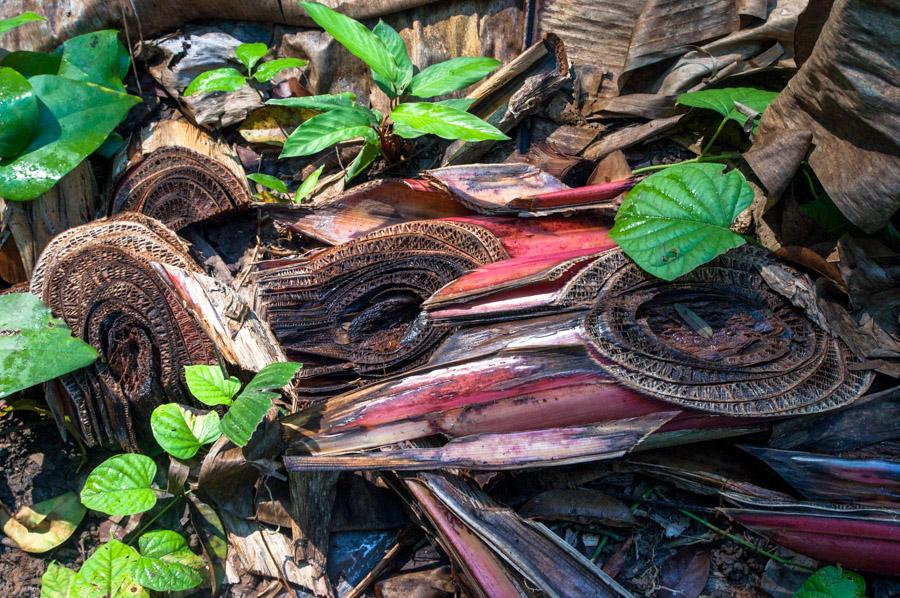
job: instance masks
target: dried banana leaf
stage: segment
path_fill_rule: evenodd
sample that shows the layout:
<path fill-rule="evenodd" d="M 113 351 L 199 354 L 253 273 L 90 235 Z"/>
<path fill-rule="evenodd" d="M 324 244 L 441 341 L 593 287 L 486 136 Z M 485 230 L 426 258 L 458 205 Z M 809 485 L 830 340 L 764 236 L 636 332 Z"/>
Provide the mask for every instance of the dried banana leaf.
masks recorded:
<path fill-rule="evenodd" d="M 187 254 L 184 242 L 157 220 L 138 214 L 125 214 L 69 229 L 52 240 L 38 260 L 31 283 L 31 292 L 38 296 L 68 324 L 74 334 L 92 345 L 101 353 L 102 359 L 89 367 L 67 376 L 49 387 L 48 398 L 62 428 L 64 415 L 70 418 L 88 445 L 116 443 L 126 449 L 136 450 L 138 437 L 147 434 L 151 410 L 163 402 L 190 402 L 182 377 L 183 365 L 216 362 L 213 344 L 179 300 L 159 278 L 150 262 L 166 263 L 191 272 L 199 272 L 199 268 Z"/>
<path fill-rule="evenodd" d="M 439 448 L 389 449 L 375 452 L 337 456 L 285 456 L 283 460 L 288 471 L 375 470 L 429 470 L 449 468 L 463 468 L 473 470 L 500 470 L 563 465 L 621 457 L 632 450 L 648 436 L 680 412 L 656 413 L 641 417 L 609 422 L 594 426 L 575 426 L 563 428 L 548 428 L 532 431 L 474 435 L 456 439 Z"/>
<path fill-rule="evenodd" d="M 601 570 L 543 525 L 522 519 L 512 510 L 499 506 L 481 491 L 452 476 L 437 474 L 422 474 L 407 483 L 410 487 L 418 485 L 427 489 L 438 502 L 512 568 L 549 596 L 627 597 L 632 595 Z"/>

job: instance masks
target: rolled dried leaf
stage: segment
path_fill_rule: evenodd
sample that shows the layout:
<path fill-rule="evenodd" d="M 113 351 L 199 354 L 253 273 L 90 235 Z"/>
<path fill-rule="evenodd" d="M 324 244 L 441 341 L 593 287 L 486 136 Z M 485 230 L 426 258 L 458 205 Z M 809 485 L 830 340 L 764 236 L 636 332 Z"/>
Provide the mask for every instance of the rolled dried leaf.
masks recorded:
<path fill-rule="evenodd" d="M 73 334 L 91 344 L 103 356 L 94 365 L 64 377 L 49 387 L 48 399 L 62 426 L 62 417 L 68 415 L 88 445 L 116 443 L 126 449 L 136 449 L 138 436 L 148 428 L 150 414 L 154 407 L 164 402 L 190 402 L 182 374 L 184 365 L 216 362 L 214 345 L 176 297 L 160 279 L 151 266 L 152 262 L 169 264 L 191 272 L 200 272 L 186 252 L 186 245 L 160 222 L 139 214 L 127 214 L 69 229 L 50 242 L 35 266 L 30 291 L 40 297 L 72 330 Z"/>
<path fill-rule="evenodd" d="M 354 385 L 361 378 L 376 378 L 407 369 L 423 362 L 434 348 L 449 332 L 448 328 L 433 325 L 421 316 L 420 304 L 439 288 L 471 268 L 509 256 L 498 239 L 484 227 L 464 222 L 424 221 L 387 227 L 346 244 L 319 252 L 300 260 L 275 260 L 261 264 L 256 276 L 256 311 L 267 320 L 289 357 L 305 364 L 300 376 L 304 390 L 329 392 Z"/>
<path fill-rule="evenodd" d="M 831 512 L 821 513 L 799 512 L 786 509 L 777 511 L 746 509 L 723 509 L 725 514 L 745 526 L 775 542 L 799 553 L 829 563 L 838 563 L 849 569 L 885 575 L 895 575 L 900 569 L 900 518 L 895 510 L 893 516 Z"/>
<path fill-rule="evenodd" d="M 429 470 L 449 468 L 462 468 L 476 470 L 499 470 L 566 465 L 620 457 L 632 450 L 648 436 L 680 412 L 656 413 L 641 417 L 615 421 L 593 426 L 574 426 L 562 428 L 547 428 L 533 431 L 475 435 L 456 439 L 439 448 L 390 449 L 370 453 L 339 456 L 322 455 L 306 456 L 285 456 L 283 460 L 288 471 L 345 470 Z"/>
<path fill-rule="evenodd" d="M 543 525 L 522 519 L 513 510 L 496 505 L 486 494 L 454 477 L 437 474 L 421 474 L 414 483 L 420 483 L 428 489 L 440 504 L 480 538 L 511 567 L 549 596 L 628 597 L 632 595 L 591 562 Z"/>
<path fill-rule="evenodd" d="M 826 455 L 749 446 L 744 445 L 743 449 L 763 461 L 808 500 L 838 503 L 870 504 L 900 507 L 900 464 L 890 461 L 870 459 L 845 459 Z"/>
<path fill-rule="evenodd" d="M 115 214 L 128 211 L 137 212 L 155 218 L 173 230 L 247 206 L 251 199 L 242 168 L 231 148 L 213 140 L 200 130 L 185 121 L 161 121 L 143 133 L 143 140 L 117 184 L 110 206 L 110 213 Z"/>

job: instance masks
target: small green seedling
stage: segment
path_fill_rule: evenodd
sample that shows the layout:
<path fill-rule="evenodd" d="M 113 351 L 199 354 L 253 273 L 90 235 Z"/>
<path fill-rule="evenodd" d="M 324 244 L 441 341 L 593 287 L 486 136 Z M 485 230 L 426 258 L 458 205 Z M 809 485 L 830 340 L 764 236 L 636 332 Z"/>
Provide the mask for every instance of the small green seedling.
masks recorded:
<path fill-rule="evenodd" d="M 197 587 L 203 582 L 205 565 L 202 557 L 192 552 L 182 534 L 169 530 L 156 530 L 143 533 L 143 529 L 137 532 L 139 550 L 114 538 L 100 546 L 83 564 L 78 572 L 51 562 L 41 580 L 41 598 L 102 598 L 149 597 L 148 589 L 158 591 L 183 591 Z M 82 506 L 113 516 L 125 516 L 147 512 L 156 506 L 158 490 L 152 486 L 158 468 L 151 458 L 138 454 L 120 454 L 107 459 L 90 473 L 80 494 Z M 144 526 L 147 527 L 153 523 L 165 510 L 178 503 L 180 497 L 176 497 Z"/>
<path fill-rule="evenodd" d="M 381 154 L 389 161 L 397 160 L 398 137 L 410 139 L 429 134 L 450 140 L 480 141 L 509 139 L 505 134 L 492 125 L 467 112 L 472 100 L 452 100 L 440 102 L 419 101 L 400 103 L 402 97 L 431 98 L 455 92 L 481 80 L 499 67 L 500 62 L 492 58 L 478 57 L 460 57 L 433 65 L 417 73 L 407 53 L 403 40 L 395 30 L 381 20 L 371 31 L 361 23 L 315 2 L 302 2 L 312 20 L 329 33 L 351 53 L 370 66 L 374 83 L 391 99 L 392 112 L 386 117 L 377 111 L 357 104 L 355 94 L 347 93 L 269 100 L 267 104 L 317 110 L 319 114 L 302 123 L 285 141 L 281 157 L 308 156 L 344 141 L 363 139 L 364 145 L 346 171 L 345 181 L 351 180 L 366 168 Z"/>
<path fill-rule="evenodd" d="M 276 391 L 287 385 L 300 368 L 301 364 L 287 362 L 267 365 L 249 382 L 240 394 L 241 386 L 237 378 L 227 376 L 219 366 L 196 365 L 185 367 L 185 378 L 191 394 L 200 402 L 210 406 L 227 405 L 229 409 L 221 420 L 216 412 L 206 412 L 175 404 L 167 404 L 156 407 L 151 416 L 151 429 L 156 440 L 166 452 L 179 459 L 188 459 L 194 456 L 201 446 L 214 442 L 223 434 L 236 445 L 245 446 L 268 411 L 273 405 L 272 399 L 278 395 Z"/>
<path fill-rule="evenodd" d="M 268 51 L 268 47 L 262 43 L 246 43 L 238 46 L 235 51 L 236 58 L 243 65 L 246 74 L 230 67 L 215 69 L 202 73 L 193 80 L 185 90 L 184 95 L 189 96 L 202 93 L 219 92 L 233 92 L 247 85 L 252 86 L 252 82 L 267 83 L 273 80 L 283 69 L 305 67 L 309 61 L 295 58 L 282 58 L 260 62 Z"/>
<path fill-rule="evenodd" d="M 277 201 L 280 199 L 272 196 L 268 191 L 273 191 L 285 196 L 290 194 L 286 183 L 277 177 L 271 175 L 260 173 L 247 174 L 247 178 L 255 183 L 262 189 L 260 194 L 254 196 L 265 201 Z M 324 169 L 324 166 L 320 166 L 308 176 L 294 192 L 292 198 L 292 203 L 300 203 L 312 193 Z"/>

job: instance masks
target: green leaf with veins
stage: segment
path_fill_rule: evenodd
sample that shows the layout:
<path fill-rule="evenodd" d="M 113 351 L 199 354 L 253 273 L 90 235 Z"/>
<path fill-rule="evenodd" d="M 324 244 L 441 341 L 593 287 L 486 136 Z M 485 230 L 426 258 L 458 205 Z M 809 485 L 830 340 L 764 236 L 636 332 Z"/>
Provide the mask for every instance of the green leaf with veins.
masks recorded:
<path fill-rule="evenodd" d="M 492 125 L 469 113 L 449 106 L 436 103 L 421 102 L 400 104 L 391 114 L 391 119 L 397 124 L 401 125 L 401 132 L 407 131 L 402 127 L 407 127 L 416 131 L 432 134 L 445 139 L 471 141 L 496 140 L 506 140 L 510 138 Z M 395 133 L 400 134 L 395 127 Z"/>
<path fill-rule="evenodd" d="M 361 23 L 343 15 L 321 4 L 314 2 L 303 2 L 302 4 L 310 18 L 331 35 L 352 54 L 367 64 L 374 72 L 385 80 L 392 83 L 395 88 L 402 79 L 402 74 L 391 52 L 380 38 Z"/>
<path fill-rule="evenodd" d="M 458 57 L 431 66 L 423 70 L 414 77 L 409 86 L 409 93 L 415 97 L 427 98 L 447 94 L 466 87 L 481 80 L 499 67 L 502 63 L 496 59 L 484 57 Z"/>
<path fill-rule="evenodd" d="M 84 581 L 83 577 L 74 571 L 55 562 L 51 562 L 42 576 L 40 598 L 103 598 L 104 594 L 99 587 L 91 585 Z"/>
<path fill-rule="evenodd" d="M 761 115 L 772 101 L 777 97 L 778 93 L 754 88 L 722 88 L 720 89 L 709 89 L 681 94 L 677 99 L 677 103 L 681 105 L 712 110 L 717 112 L 721 115 L 735 121 L 743 127 L 746 123 L 749 117 L 737 108 L 736 102 L 740 103 Z M 759 118 L 757 116 L 754 120 L 754 130 Z"/>
<path fill-rule="evenodd" d="M 394 123 L 393 131 L 395 135 L 408 139 L 415 139 L 428 133 L 416 130 L 408 126 Z M 434 102 L 436 104 L 447 106 L 466 112 L 475 100 L 467 98 L 460 99 L 450 99 Z"/>
<path fill-rule="evenodd" d="M 132 568 L 139 558 L 139 554 L 131 547 L 113 538 L 99 547 L 83 564 L 78 574 L 86 583 L 96 586 L 100 591 L 102 596 L 109 598 L 120 598 L 126 595 L 139 595 L 139 590 L 128 594 L 126 590 L 135 586 L 134 581 L 130 573 Z"/>
<path fill-rule="evenodd" d="M 293 203 L 300 203 L 310 195 L 314 189 L 324 169 L 324 164 L 310 174 L 302 183 L 295 192 L 293 198 Z"/>
<path fill-rule="evenodd" d="M 233 68 L 220 68 L 204 72 L 199 75 L 188 85 L 183 94 L 185 96 L 189 96 L 201 93 L 209 93 L 218 91 L 227 92 L 232 92 L 236 91 L 245 85 L 246 81 L 245 76 Z"/>
<path fill-rule="evenodd" d="M 273 404 L 272 399 L 278 396 L 277 389 L 281 389 L 289 383 L 300 368 L 302 364 L 290 362 L 271 364 L 262 369 L 244 389 L 222 419 L 221 426 L 222 431 L 236 446 L 245 446 L 249 441 L 257 427 Z"/>
<path fill-rule="evenodd" d="M 156 407 L 151 414 L 151 427 L 152 433 L 158 444 L 170 455 L 179 459 L 191 459 L 203 445 L 214 442 L 221 436 L 220 419 L 217 413 L 213 411 L 204 413 L 173 403 L 168 403 Z"/>
<path fill-rule="evenodd" d="M 288 193 L 288 189 L 286 183 L 280 179 L 274 176 L 262 173 L 254 173 L 247 175 L 248 179 L 265 188 L 284 193 Z"/>
<path fill-rule="evenodd" d="M 234 377 L 226 377 L 226 373 L 218 365 L 191 365 L 184 368 L 185 379 L 189 390 L 192 396 L 202 403 L 212 406 L 221 405 L 230 405 L 234 396 L 240 389 L 241 385 L 239 380 Z"/>
<path fill-rule="evenodd" d="M 744 244 L 746 239 L 729 229 L 737 216 L 752 203 L 753 193 L 742 174 L 735 169 L 723 175 L 724 164 L 693 163 L 673 166 L 652 175 L 637 184 L 627 195 L 617 213 L 611 236 L 627 255 L 648 273 L 666 280 L 673 280 L 733 248 Z"/>
<path fill-rule="evenodd" d="M 118 32 L 113 30 L 104 30 L 78 36 L 68 40 L 60 46 L 61 52 L 60 65 L 58 75 L 73 80 L 96 84 L 122 93 L 126 92 L 123 80 L 127 75 L 130 64 L 130 55 L 118 37 Z"/>
<path fill-rule="evenodd" d="M 343 107 L 348 108 L 352 108 L 356 99 L 356 95 L 351 92 L 346 92 L 337 94 L 327 94 L 303 97 L 294 97 L 268 100 L 266 103 L 270 105 L 325 111 Z"/>
<path fill-rule="evenodd" d="M 235 50 L 235 55 L 240 62 L 244 65 L 247 70 L 248 74 L 253 72 L 254 66 L 264 57 L 268 50 L 267 44 L 262 43 L 241 43 Z"/>
<path fill-rule="evenodd" d="M 414 67 L 409 57 L 404 41 L 396 30 L 380 19 L 373 31 L 383 42 L 393 57 L 398 68 L 399 78 L 396 82 L 389 81 L 373 71 L 373 79 L 380 89 L 386 93 L 390 98 L 395 98 L 403 94 L 413 77 Z"/>
<path fill-rule="evenodd" d="M 132 570 L 132 575 L 136 581 L 145 587 L 157 591 L 183 591 L 196 587 L 202 583 L 204 564 L 203 558 L 191 551 L 182 535 L 170 530 L 157 530 L 143 534 L 139 540 L 140 555 Z"/>
<path fill-rule="evenodd" d="M 15 392 L 55 378 L 92 364 L 99 356 L 92 346 L 73 336 L 62 320 L 53 318 L 50 309 L 35 296 L 28 293 L 13 293 L 0 296 L 0 399 Z"/>
<path fill-rule="evenodd" d="M 317 115 L 306 121 L 291 133 L 284 144 L 280 158 L 303 156 L 314 154 L 339 142 L 358 138 L 362 138 L 367 140 L 375 138 L 376 134 L 372 127 L 377 123 L 376 115 L 370 110 L 358 107 L 349 108 L 335 108 Z"/>
<path fill-rule="evenodd" d="M 826 566 L 813 573 L 794 594 L 794 598 L 865 598 L 866 584 L 864 578 L 855 572 L 844 570 L 838 566 Z"/>
<path fill-rule="evenodd" d="M 349 182 L 368 167 L 379 155 L 381 151 L 381 146 L 380 139 L 376 137 L 371 140 L 367 140 L 348 168 L 344 178 L 345 183 Z"/>
<path fill-rule="evenodd" d="M 301 68 L 308 64 L 307 60 L 292 58 L 280 58 L 265 62 L 258 67 L 253 76 L 256 80 L 262 83 L 268 82 L 275 78 L 282 70 L 293 68 Z"/>
<path fill-rule="evenodd" d="M 151 486 L 157 468 L 153 460 L 145 455 L 135 454 L 121 454 L 112 457 L 100 464 L 90 473 L 80 494 L 82 503 L 85 507 L 110 515 L 120 516 L 145 512 L 155 506 L 157 498 Z"/>
<path fill-rule="evenodd" d="M 21 14 L 7 19 L 0 20 L 0 36 L 1 36 L 13 29 L 31 22 L 42 21 L 46 21 L 46 18 L 33 12 L 25 12 Z"/>
<path fill-rule="evenodd" d="M 53 75 L 39 75 L 29 79 L 38 103 L 39 114 L 37 132 L 19 156 L 0 167 L 0 196 L 8 200 L 23 201 L 34 199 L 51 188 L 64 176 L 100 147 L 118 123 L 123 120 L 132 106 L 140 102 L 139 98 L 97 85 Z"/>
<path fill-rule="evenodd" d="M 35 134 L 39 116 L 38 103 L 34 95 L 31 85 L 26 78 L 16 71 L 10 68 L 0 67 L 0 158 L 15 156 L 26 147 Z"/>

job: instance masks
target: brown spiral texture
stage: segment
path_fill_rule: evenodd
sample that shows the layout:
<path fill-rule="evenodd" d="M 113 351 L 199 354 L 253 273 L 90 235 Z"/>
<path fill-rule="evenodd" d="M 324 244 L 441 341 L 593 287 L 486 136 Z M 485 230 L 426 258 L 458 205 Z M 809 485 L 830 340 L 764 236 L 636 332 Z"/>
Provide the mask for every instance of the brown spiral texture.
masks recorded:
<path fill-rule="evenodd" d="M 438 289 L 471 269 L 506 258 L 508 254 L 498 239 L 483 227 L 469 223 L 441 221 L 415 221 L 383 228 L 358 239 L 297 260 L 275 260 L 262 264 L 256 275 L 256 310 L 265 318 L 291 358 L 305 364 L 300 374 L 302 391 L 312 394 L 338 392 L 363 381 L 403 371 L 422 363 L 451 329 L 433 324 L 422 313 L 420 304 Z"/>
<path fill-rule="evenodd" d="M 173 230 L 179 230 L 190 224 L 208 219 L 249 204 L 251 198 L 243 181 L 230 169 L 211 158 L 181 147 L 163 147 L 150 153 L 126 172 L 117 185 L 111 204 L 111 213 L 138 212 L 158 220 Z"/>
<path fill-rule="evenodd" d="M 186 402 L 188 396 L 183 380 L 183 365 L 216 362 L 213 345 L 192 317 L 162 282 L 151 267 L 151 262 L 165 263 L 191 271 L 200 270 L 187 254 L 185 244 L 160 222 L 138 214 L 125 214 L 73 228 L 56 237 L 45 249 L 36 266 L 31 283 L 31 291 L 49 305 L 55 315 L 62 318 L 77 336 L 91 344 L 102 356 L 93 365 L 66 376 L 50 387 L 49 395 L 56 414 L 69 416 L 88 446 L 116 443 L 126 450 L 134 450 L 149 428 L 149 417 L 154 407 L 164 402 Z"/>
<path fill-rule="evenodd" d="M 592 305 L 583 325 L 592 354 L 617 381 L 646 395 L 692 409 L 732 416 L 777 417 L 821 412 L 847 405 L 861 396 L 869 386 L 875 374 L 852 367 L 855 360 L 844 344 L 811 322 L 805 314 L 768 286 L 758 271 L 771 262 L 761 249 L 741 248 L 720 257 L 670 283 L 649 276 L 617 250 L 607 252 L 569 283 L 565 301 L 571 305 Z"/>

